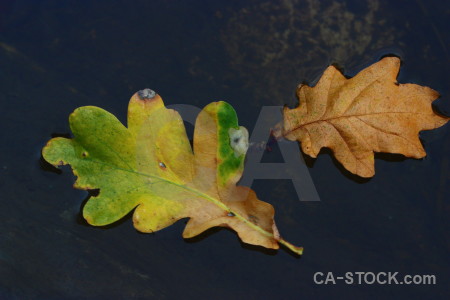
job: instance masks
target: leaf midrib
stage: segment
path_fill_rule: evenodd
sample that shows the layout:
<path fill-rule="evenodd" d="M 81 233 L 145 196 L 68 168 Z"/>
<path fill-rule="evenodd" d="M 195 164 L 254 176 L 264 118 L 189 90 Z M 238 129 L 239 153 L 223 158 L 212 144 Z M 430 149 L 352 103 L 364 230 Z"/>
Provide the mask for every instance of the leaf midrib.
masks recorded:
<path fill-rule="evenodd" d="M 429 114 L 417 112 L 380 112 L 376 113 L 359 114 L 355 115 L 349 115 L 333 117 L 328 118 L 324 119 L 318 119 L 307 123 L 301 124 L 284 133 L 284 135 L 290 134 L 291 133 L 297 130 L 312 124 L 317 123 L 324 122 L 328 123 L 332 120 L 355 117 L 357 118 L 360 117 L 375 115 L 397 114 L 404 114 L 425 115 L 429 115 Z"/>

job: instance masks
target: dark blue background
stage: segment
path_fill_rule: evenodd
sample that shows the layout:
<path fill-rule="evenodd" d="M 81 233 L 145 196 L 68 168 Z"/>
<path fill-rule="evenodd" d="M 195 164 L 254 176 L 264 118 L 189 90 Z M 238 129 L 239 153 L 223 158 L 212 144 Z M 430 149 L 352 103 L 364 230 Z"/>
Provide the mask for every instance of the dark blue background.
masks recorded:
<path fill-rule="evenodd" d="M 135 91 L 147 87 L 155 89 L 168 104 L 184 103 L 202 107 L 212 101 L 225 100 L 235 107 L 242 125 L 252 129 L 262 105 L 295 105 L 294 91 L 297 84 L 304 81 L 313 83 L 329 63 L 338 63 L 349 76 L 387 54 L 398 54 L 404 62 L 398 80 L 429 86 L 439 91 L 442 96 L 435 104 L 437 111 L 450 115 L 450 87 L 450 7 L 443 1 L 298 1 L 184 1 L 4 1 L 0 2 L 0 106 L 1 110 L 0 203 L 0 295 L 2 299 L 163 299 L 186 298 L 213 299 L 328 298 L 332 297 L 449 299 L 450 269 L 450 187 L 450 134 L 448 125 L 420 135 L 428 155 L 422 160 L 406 159 L 398 155 L 377 155 L 375 178 L 362 181 L 344 171 L 326 151 L 315 160 L 305 157 L 321 202 L 299 202 L 290 180 L 258 180 L 252 186 L 261 199 L 275 205 L 277 226 L 286 239 L 305 248 L 303 258 L 294 257 L 287 250 L 271 251 L 243 245 L 234 233 L 226 229 L 213 230 L 191 241 L 182 240 L 183 220 L 155 234 L 140 234 L 133 229 L 130 217 L 108 229 L 86 226 L 79 213 L 87 192 L 71 189 L 74 178 L 68 167 L 59 175 L 40 160 L 40 151 L 52 134 L 69 134 L 68 115 L 78 106 L 94 105 L 104 108 L 125 122 L 128 99 Z M 396 272 L 402 274 L 433 274 L 437 276 L 437 286 L 353 285 L 315 285 L 312 274 L 319 271 L 340 274 L 351 271 Z M 264 155 L 265 162 L 282 160 L 276 148 Z"/>

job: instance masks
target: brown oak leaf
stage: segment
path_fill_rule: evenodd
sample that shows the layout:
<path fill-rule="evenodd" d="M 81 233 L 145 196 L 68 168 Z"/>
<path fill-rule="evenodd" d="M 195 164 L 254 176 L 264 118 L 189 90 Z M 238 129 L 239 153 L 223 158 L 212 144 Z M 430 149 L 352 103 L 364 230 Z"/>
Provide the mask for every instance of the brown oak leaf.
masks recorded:
<path fill-rule="evenodd" d="M 348 79 L 337 69 L 333 65 L 327 68 L 317 84 L 313 88 L 306 85 L 300 85 L 297 90 L 300 105 L 294 109 L 284 108 L 283 136 L 290 140 L 299 140 L 303 152 L 313 157 L 317 156 L 322 147 L 330 148 L 339 162 L 349 171 L 362 177 L 372 177 L 374 173 L 374 152 L 399 153 L 408 157 L 421 158 L 426 155 L 418 136 L 419 131 L 430 130 L 444 125 L 450 118 L 433 113 L 432 102 L 440 96 L 437 92 L 427 87 L 414 84 L 398 84 L 396 79 L 400 66 L 400 59 L 395 57 L 385 57 L 378 62 L 364 69 L 352 78 Z"/>

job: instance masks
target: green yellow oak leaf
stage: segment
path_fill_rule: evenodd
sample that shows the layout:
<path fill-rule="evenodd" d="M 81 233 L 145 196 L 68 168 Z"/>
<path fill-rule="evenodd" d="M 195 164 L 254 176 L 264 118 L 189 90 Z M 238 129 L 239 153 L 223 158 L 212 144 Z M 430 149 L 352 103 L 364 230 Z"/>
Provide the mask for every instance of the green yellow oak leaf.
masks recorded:
<path fill-rule="evenodd" d="M 300 85 L 297 90 L 297 95 L 300 103 L 298 107 L 291 109 L 285 107 L 282 133 L 277 133 L 290 140 L 298 140 L 301 144 L 303 152 L 313 157 L 317 156 L 323 147 L 330 148 L 338 161 L 349 171 L 362 177 L 371 177 L 375 174 L 374 165 L 374 152 L 396 153 L 415 158 L 423 158 L 426 154 L 417 135 L 423 130 L 430 130 L 441 126 L 448 122 L 449 118 L 435 114 L 432 108 L 432 102 L 439 96 L 437 92 L 427 87 L 414 84 L 398 84 L 396 79 L 400 66 L 400 60 L 395 57 L 386 57 L 358 73 L 355 77 L 348 79 L 337 69 L 333 65 L 326 69 L 316 86 Z"/>
<path fill-rule="evenodd" d="M 208 105 L 201 111 L 196 120 L 192 150 L 180 115 L 174 110 L 166 109 L 160 96 L 147 89 L 132 95 L 128 109 L 128 129 L 116 117 L 101 108 L 90 106 L 78 108 L 70 116 L 69 120 L 74 139 L 60 137 L 51 139 L 42 151 L 44 159 L 54 165 L 70 164 L 77 179 L 73 187 L 80 189 L 99 189 L 99 195 L 90 198 L 83 208 L 83 215 L 89 224 L 100 226 L 110 224 L 122 218 L 134 209 L 133 222 L 136 229 L 142 232 L 156 232 L 183 218 L 190 218 L 182 235 L 186 238 L 191 238 L 212 227 L 219 226 L 228 227 L 236 231 L 241 240 L 246 243 L 276 249 L 282 244 L 298 254 L 302 254 L 302 248 L 294 246 L 280 237 L 274 221 L 274 210 L 271 205 L 258 199 L 254 191 L 247 187 L 235 185 L 242 176 L 244 159 L 248 144 L 248 134 L 245 128 L 239 127 L 237 117 L 233 108 L 225 102 L 215 102 Z"/>

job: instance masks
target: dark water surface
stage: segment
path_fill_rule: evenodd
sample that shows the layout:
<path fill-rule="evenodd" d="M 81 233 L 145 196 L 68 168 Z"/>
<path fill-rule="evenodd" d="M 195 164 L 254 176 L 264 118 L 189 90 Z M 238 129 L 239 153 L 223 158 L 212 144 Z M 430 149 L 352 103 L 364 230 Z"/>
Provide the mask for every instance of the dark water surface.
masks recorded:
<path fill-rule="evenodd" d="M 140 234 L 133 229 L 130 216 L 109 229 L 87 226 L 80 217 L 80 209 L 88 193 L 71 188 L 74 178 L 68 167 L 57 173 L 40 160 L 40 151 L 52 134 L 69 134 L 68 115 L 79 106 L 94 105 L 104 108 L 125 122 L 128 99 L 136 91 L 146 87 L 154 88 L 168 104 L 184 103 L 202 107 L 212 101 L 225 100 L 235 107 L 242 125 L 252 130 L 262 105 L 295 105 L 294 89 L 299 82 L 314 83 L 328 64 L 337 63 L 350 76 L 389 53 L 401 56 L 403 63 L 398 82 L 410 82 L 432 87 L 442 95 L 434 107 L 442 113 L 450 115 L 450 6 L 443 1 L 283 1 L 131 1 L 4 1 L 0 2 L 0 121 L 2 131 L 0 165 L 0 299 L 7 299 L 246 299 L 318 299 L 331 297 L 437 299 L 450 299 L 450 133 L 448 125 L 420 135 L 428 155 L 423 160 L 406 159 L 396 155 L 377 155 L 376 176 L 369 180 L 359 180 L 340 168 L 326 151 L 315 160 L 306 158 L 310 174 L 320 197 L 321 202 L 300 202 L 290 180 L 256 180 L 252 186 L 261 199 L 275 205 L 277 226 L 286 239 L 305 248 L 303 258 L 294 257 L 285 249 L 270 251 L 241 244 L 235 233 L 224 229 L 212 231 L 188 242 L 180 237 L 186 222 L 182 221 L 155 234 Z M 345 272 L 398 272 L 402 275 L 432 274 L 437 276 L 437 285 L 328 284 L 316 285 L 312 276 L 318 271 L 343 276 Z M 275 149 L 263 155 L 266 161 L 283 161 Z"/>

